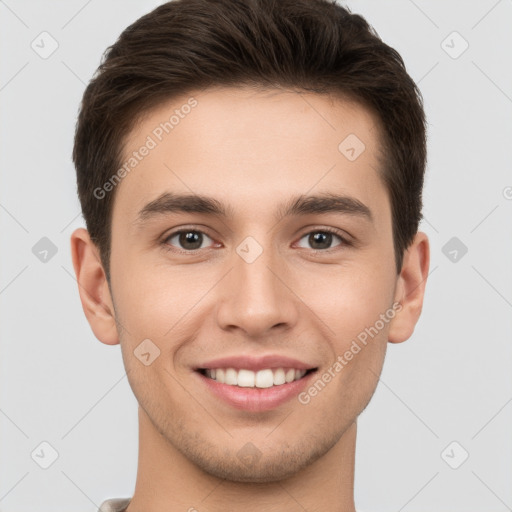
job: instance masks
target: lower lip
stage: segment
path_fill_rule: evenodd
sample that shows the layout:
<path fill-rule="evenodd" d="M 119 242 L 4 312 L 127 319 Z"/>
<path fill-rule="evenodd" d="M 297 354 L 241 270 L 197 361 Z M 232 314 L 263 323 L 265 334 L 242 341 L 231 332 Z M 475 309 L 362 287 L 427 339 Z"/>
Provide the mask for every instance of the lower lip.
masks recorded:
<path fill-rule="evenodd" d="M 309 373 L 300 379 L 292 382 L 266 388 L 253 388 L 236 386 L 223 384 L 196 371 L 196 373 L 212 393 L 226 402 L 235 408 L 253 412 L 260 412 L 273 409 L 295 397 L 308 385 L 311 379 L 317 372 L 315 371 Z"/>

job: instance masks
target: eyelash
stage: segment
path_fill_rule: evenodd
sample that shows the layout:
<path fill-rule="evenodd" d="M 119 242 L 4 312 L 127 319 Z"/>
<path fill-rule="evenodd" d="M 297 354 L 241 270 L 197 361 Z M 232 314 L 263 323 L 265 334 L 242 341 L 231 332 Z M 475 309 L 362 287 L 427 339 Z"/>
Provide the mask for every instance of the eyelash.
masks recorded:
<path fill-rule="evenodd" d="M 207 236 L 213 240 L 213 238 L 203 231 L 194 227 L 189 227 L 187 228 L 182 228 L 171 233 L 165 236 L 161 243 L 164 249 L 173 253 L 194 255 L 202 249 L 186 250 L 177 248 L 169 244 L 168 241 L 172 238 L 182 233 L 188 233 L 190 232 L 201 233 Z M 300 240 L 306 236 L 315 233 L 327 233 L 335 235 L 340 239 L 341 243 L 340 245 L 326 249 L 309 249 L 314 253 L 328 253 L 341 247 L 346 246 L 353 246 L 353 243 L 346 238 L 339 230 L 332 228 L 316 228 L 301 235 Z"/>

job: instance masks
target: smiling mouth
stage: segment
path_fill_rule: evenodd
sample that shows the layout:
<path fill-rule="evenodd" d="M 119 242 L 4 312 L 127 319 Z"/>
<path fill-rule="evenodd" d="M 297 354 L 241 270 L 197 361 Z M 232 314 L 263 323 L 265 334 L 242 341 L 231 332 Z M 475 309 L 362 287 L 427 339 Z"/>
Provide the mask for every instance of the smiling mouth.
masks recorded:
<path fill-rule="evenodd" d="M 237 387 L 250 388 L 268 388 L 282 385 L 296 381 L 317 370 L 317 368 L 306 369 L 286 368 L 269 368 L 256 371 L 245 369 L 225 368 L 218 368 L 212 369 L 200 368 L 196 370 L 203 375 L 219 383 Z"/>

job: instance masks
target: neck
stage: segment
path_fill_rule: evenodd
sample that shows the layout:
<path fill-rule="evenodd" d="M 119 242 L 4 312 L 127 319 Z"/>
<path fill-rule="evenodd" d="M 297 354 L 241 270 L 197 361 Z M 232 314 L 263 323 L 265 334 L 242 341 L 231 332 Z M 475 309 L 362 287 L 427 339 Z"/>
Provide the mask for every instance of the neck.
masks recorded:
<path fill-rule="evenodd" d="M 287 510 L 321 510 L 325 512 L 355 512 L 353 497 L 356 433 L 356 423 L 352 424 L 329 451 L 301 471 L 284 480 L 268 483 L 244 483 L 222 480 L 203 471 L 190 461 L 157 431 L 145 412 L 139 406 L 139 458 L 135 492 L 126 512 L 218 512 L 241 509 L 247 512 L 265 511 L 272 512 Z"/>

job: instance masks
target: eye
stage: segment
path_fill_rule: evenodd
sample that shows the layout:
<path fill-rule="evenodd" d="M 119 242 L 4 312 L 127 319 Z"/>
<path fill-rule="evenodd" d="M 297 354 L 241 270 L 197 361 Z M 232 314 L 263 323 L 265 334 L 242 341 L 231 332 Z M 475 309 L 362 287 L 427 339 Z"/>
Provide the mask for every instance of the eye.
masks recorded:
<path fill-rule="evenodd" d="M 190 252 L 209 247 L 202 245 L 208 240 L 213 243 L 213 239 L 198 229 L 188 228 L 176 231 L 172 233 L 163 240 L 163 244 L 166 249 L 184 252 Z M 322 251 L 328 250 L 338 246 L 346 246 L 351 245 L 349 241 L 336 230 L 325 228 L 311 231 L 299 239 L 299 246 L 304 247 L 300 244 L 300 240 L 307 239 L 306 243 L 308 243 L 313 250 Z M 332 245 L 335 238 L 339 240 L 338 244 Z"/>
<path fill-rule="evenodd" d="M 307 238 L 307 243 L 311 244 L 311 248 L 315 250 L 324 250 L 332 248 L 333 236 L 339 239 L 341 243 L 338 243 L 337 246 L 342 245 L 349 245 L 349 243 L 339 234 L 336 231 L 328 229 L 322 229 L 318 230 L 312 231 L 303 236 L 300 240 Z"/>
<path fill-rule="evenodd" d="M 200 231 L 192 229 L 184 229 L 170 234 L 164 241 L 164 244 L 169 245 L 174 245 L 172 241 L 176 238 L 176 243 L 179 244 L 178 249 L 183 249 L 187 251 L 191 251 L 201 249 L 205 238 L 211 241 L 213 240 L 204 233 Z"/>

